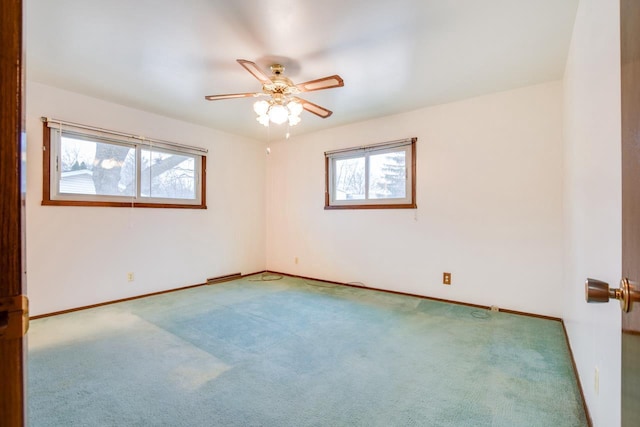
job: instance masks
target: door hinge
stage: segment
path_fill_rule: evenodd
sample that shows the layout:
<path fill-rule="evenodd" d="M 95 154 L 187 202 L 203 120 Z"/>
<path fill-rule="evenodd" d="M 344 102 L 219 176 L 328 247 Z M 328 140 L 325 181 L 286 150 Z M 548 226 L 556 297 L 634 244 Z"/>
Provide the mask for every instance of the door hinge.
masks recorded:
<path fill-rule="evenodd" d="M 28 307 L 29 303 L 26 295 L 17 295 L 9 297 L 0 297 L 0 339 L 13 339 L 23 337 L 27 332 L 29 325 L 29 312 Z"/>

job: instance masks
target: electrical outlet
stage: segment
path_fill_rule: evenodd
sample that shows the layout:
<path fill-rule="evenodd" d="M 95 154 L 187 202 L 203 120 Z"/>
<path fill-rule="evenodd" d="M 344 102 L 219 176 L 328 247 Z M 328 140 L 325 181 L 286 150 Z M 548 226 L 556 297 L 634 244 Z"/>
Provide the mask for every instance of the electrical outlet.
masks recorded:
<path fill-rule="evenodd" d="M 599 393 L 599 368 L 597 367 L 595 367 L 594 378 L 594 390 L 596 395 L 600 394 Z"/>
<path fill-rule="evenodd" d="M 499 307 L 494 305 L 493 304 L 490 308 L 492 312 L 499 312 Z"/>
<path fill-rule="evenodd" d="M 134 280 L 134 273 L 132 272 L 128 272 L 127 275 L 127 279 L 129 282 L 133 282 Z"/>
<path fill-rule="evenodd" d="M 451 285 L 451 273 L 447 272 L 444 272 L 443 275 L 443 281 L 442 283 L 446 285 Z"/>

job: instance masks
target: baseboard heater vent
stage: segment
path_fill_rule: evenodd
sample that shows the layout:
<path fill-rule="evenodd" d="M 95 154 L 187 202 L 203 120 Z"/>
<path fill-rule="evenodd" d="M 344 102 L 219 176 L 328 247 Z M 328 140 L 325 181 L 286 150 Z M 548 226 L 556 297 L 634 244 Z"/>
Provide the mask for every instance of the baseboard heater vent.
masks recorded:
<path fill-rule="evenodd" d="M 233 280 L 238 279 L 242 277 L 241 273 L 236 273 L 232 274 L 209 278 L 207 278 L 206 284 L 211 285 L 209 284 L 214 284 Z"/>

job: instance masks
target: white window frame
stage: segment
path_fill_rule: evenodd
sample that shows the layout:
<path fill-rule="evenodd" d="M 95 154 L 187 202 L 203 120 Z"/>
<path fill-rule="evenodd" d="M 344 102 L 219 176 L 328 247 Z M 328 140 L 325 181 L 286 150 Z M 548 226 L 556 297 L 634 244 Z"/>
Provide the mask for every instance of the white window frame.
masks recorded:
<path fill-rule="evenodd" d="M 82 125 L 74 124 L 43 118 L 45 129 L 44 136 L 45 164 L 45 175 L 49 171 L 48 176 L 44 176 L 44 186 L 43 205 L 109 206 L 118 207 L 158 207 L 199 208 L 206 209 L 206 198 L 204 189 L 206 177 L 206 150 L 197 147 L 193 147 L 126 134 Z M 133 148 L 135 152 L 135 186 L 133 195 L 103 195 L 64 193 L 60 191 L 60 185 L 62 174 L 60 163 L 63 135 L 78 139 Z M 143 150 L 147 150 L 190 157 L 194 158 L 194 172 L 195 198 L 167 198 L 142 196 L 141 191 L 142 172 L 141 155 Z"/>
<path fill-rule="evenodd" d="M 385 209 L 416 208 L 415 195 L 415 171 L 416 167 L 415 156 L 417 138 L 406 139 L 346 149 L 325 152 L 325 209 Z M 369 198 L 370 170 L 370 156 L 380 154 L 400 152 L 405 152 L 405 198 Z M 341 200 L 336 200 L 336 160 L 364 158 L 365 164 L 365 180 L 364 187 L 365 199 Z"/>

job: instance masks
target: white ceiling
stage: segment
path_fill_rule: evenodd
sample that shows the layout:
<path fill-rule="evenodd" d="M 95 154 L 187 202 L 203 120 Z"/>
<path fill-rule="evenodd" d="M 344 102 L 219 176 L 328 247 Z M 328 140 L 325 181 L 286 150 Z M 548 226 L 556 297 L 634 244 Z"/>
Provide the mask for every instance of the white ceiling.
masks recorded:
<path fill-rule="evenodd" d="M 25 0 L 27 78 L 136 108 L 262 140 L 267 136 L 267 130 L 256 122 L 251 98 L 207 102 L 203 96 L 211 94 L 261 91 L 261 84 L 235 61 L 238 57 L 256 62 L 266 70 L 276 60 L 287 67 L 285 74 L 297 83 L 338 73 L 344 79 L 345 87 L 303 94 L 305 98 L 335 112 L 326 120 L 305 112 L 300 123 L 290 131 L 298 134 L 423 107 L 562 78 L 578 0 L 134 0 Z M 287 131 L 273 124 L 270 133 L 271 138 Z"/>

